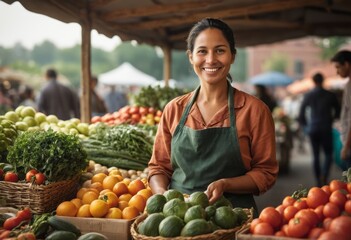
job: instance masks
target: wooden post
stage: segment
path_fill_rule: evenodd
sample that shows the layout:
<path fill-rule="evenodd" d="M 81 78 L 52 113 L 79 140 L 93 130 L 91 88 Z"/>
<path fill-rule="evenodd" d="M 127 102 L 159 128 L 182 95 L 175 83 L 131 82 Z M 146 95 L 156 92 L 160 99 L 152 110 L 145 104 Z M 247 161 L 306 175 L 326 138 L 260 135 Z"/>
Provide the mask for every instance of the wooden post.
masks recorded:
<path fill-rule="evenodd" d="M 169 81 L 171 77 L 171 61 L 172 63 L 171 54 L 171 49 L 169 45 L 164 45 L 162 48 L 164 54 L 163 73 L 163 78 L 165 82 L 165 86 L 169 86 Z"/>
<path fill-rule="evenodd" d="M 90 123 L 91 115 L 91 106 L 90 102 L 91 96 L 90 86 L 91 78 L 91 22 L 89 9 L 87 8 L 84 15 L 84 19 L 81 24 L 82 30 L 82 34 L 81 57 L 81 77 L 82 75 L 81 84 L 81 94 L 82 92 L 81 99 L 81 121 L 86 123 Z"/>

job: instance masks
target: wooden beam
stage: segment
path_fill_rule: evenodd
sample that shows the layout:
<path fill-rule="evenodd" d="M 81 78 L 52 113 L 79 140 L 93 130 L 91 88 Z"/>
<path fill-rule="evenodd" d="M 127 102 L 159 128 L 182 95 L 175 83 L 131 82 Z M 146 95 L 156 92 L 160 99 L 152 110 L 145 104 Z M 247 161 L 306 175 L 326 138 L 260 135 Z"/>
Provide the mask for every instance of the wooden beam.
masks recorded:
<path fill-rule="evenodd" d="M 312 0 L 308 1 L 304 0 L 282 0 L 277 2 L 262 3 L 254 5 L 243 6 L 233 7 L 226 9 L 210 11 L 198 13 L 188 13 L 187 15 L 180 18 L 172 18 L 152 20 L 145 20 L 138 23 L 128 24 L 119 23 L 118 26 L 125 29 L 131 28 L 138 29 L 149 29 L 167 27 L 171 27 L 180 26 L 186 24 L 192 24 L 198 21 L 203 18 L 210 17 L 221 18 L 221 19 L 237 17 L 245 17 L 249 16 L 253 14 L 259 14 L 273 12 L 281 12 L 281 11 L 305 7 L 308 6 L 316 6 L 325 5 L 325 0 Z M 184 10 L 181 14 L 185 14 Z"/>
<path fill-rule="evenodd" d="M 155 15 L 160 14 L 164 14 L 177 12 L 192 9 L 208 7 L 222 2 L 224 0 L 200 0 L 198 1 L 188 2 L 176 4 L 159 5 L 155 5 L 148 7 L 137 7 L 130 9 L 120 9 L 115 11 L 107 12 L 103 12 L 99 14 L 101 18 L 105 21 L 115 21 L 120 19 L 129 18 L 142 17 Z"/>
<path fill-rule="evenodd" d="M 86 16 L 82 22 L 81 21 L 82 33 L 81 58 L 82 63 L 81 74 L 82 75 L 81 84 L 82 95 L 81 96 L 81 121 L 86 123 L 90 123 L 91 115 L 91 93 L 90 89 L 91 73 L 91 20 L 89 14 L 89 10 L 87 7 L 86 12 Z"/>

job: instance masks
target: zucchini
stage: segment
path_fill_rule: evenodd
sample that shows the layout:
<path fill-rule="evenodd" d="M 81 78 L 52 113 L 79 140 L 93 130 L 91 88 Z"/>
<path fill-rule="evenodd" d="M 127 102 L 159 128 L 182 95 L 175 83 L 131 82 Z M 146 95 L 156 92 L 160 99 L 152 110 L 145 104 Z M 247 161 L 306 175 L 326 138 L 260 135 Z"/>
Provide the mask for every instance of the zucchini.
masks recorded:
<path fill-rule="evenodd" d="M 105 235 L 95 232 L 91 232 L 87 233 L 83 235 L 82 235 L 77 239 L 80 240 L 108 240 L 108 239 Z"/>
<path fill-rule="evenodd" d="M 69 222 L 65 220 L 59 218 L 55 216 L 52 216 L 48 218 L 48 222 L 52 228 L 56 229 L 54 230 L 59 230 L 71 232 L 75 234 L 78 238 L 81 234 L 81 232 L 76 226 Z"/>
<path fill-rule="evenodd" d="M 48 236 L 44 239 L 47 240 L 77 240 L 77 236 L 72 232 L 59 230 L 53 232 Z"/>

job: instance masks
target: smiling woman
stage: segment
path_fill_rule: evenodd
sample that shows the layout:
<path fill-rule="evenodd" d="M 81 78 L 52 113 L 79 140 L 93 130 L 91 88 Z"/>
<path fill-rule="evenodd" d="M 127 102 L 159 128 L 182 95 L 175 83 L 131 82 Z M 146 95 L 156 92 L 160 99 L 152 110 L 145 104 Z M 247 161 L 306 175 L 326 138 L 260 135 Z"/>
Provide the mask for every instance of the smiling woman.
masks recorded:
<path fill-rule="evenodd" d="M 50 41 L 60 48 L 65 48 L 73 46 L 77 44 L 81 44 L 81 28 L 79 24 L 75 23 L 65 23 L 49 17 L 31 12 L 25 9 L 20 3 L 16 2 L 11 5 L 1 2 L 0 3 L 0 14 L 1 18 L 0 25 L 0 46 L 7 47 L 13 47 L 16 43 L 20 43 L 23 46 L 30 49 L 46 40 Z M 98 33 L 93 29 L 91 37 L 92 45 L 94 47 L 102 48 L 107 51 L 114 49 L 121 41 L 118 37 L 110 38 Z"/>

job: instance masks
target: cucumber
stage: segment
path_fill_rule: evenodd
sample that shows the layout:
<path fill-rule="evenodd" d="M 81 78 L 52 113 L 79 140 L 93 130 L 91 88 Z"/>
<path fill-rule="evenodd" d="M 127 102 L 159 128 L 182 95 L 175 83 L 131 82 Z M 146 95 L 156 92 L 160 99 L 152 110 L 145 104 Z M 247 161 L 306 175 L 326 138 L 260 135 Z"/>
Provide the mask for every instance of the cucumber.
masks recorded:
<path fill-rule="evenodd" d="M 78 238 L 81 234 L 81 232 L 76 226 L 69 222 L 65 220 L 59 218 L 55 216 L 52 216 L 48 218 L 48 222 L 52 228 L 56 229 L 54 230 L 59 230 L 71 232 L 75 234 Z"/>
<path fill-rule="evenodd" d="M 77 236 L 72 232 L 59 230 L 53 232 L 48 236 L 44 239 L 47 240 L 77 240 Z"/>
<path fill-rule="evenodd" d="M 87 233 L 83 235 L 82 235 L 77 239 L 80 240 L 108 240 L 108 239 L 105 235 L 95 232 L 91 232 Z"/>

